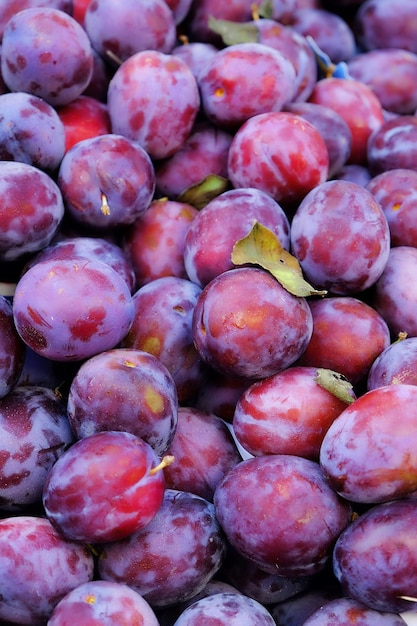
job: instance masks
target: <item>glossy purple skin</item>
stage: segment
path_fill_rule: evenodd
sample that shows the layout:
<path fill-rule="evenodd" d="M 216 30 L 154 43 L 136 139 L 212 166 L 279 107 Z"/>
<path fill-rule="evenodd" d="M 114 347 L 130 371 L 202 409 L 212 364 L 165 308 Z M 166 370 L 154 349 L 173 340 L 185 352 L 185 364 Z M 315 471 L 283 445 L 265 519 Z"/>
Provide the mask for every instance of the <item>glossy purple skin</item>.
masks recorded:
<path fill-rule="evenodd" d="M 310 309 L 305 299 L 294 296 L 284 289 L 272 275 L 263 270 L 253 267 L 235 269 L 224 272 L 212 280 L 203 290 L 194 309 L 193 328 L 193 337 L 195 345 L 204 361 L 213 368 L 226 374 L 253 379 L 266 377 L 285 369 L 301 356 L 307 345 L 312 333 L 312 321 Z"/>
<path fill-rule="evenodd" d="M 174 18 L 176 25 L 181 24 L 183 20 L 187 17 L 189 11 L 193 0 L 165 0 L 166 3 L 173 12 Z"/>
<path fill-rule="evenodd" d="M 28 505 L 40 502 L 44 483 L 50 468 L 61 455 L 73 442 L 73 436 L 65 410 L 65 406 L 57 397 L 51 389 L 37 386 L 16 386 L 8 395 L 0 400 L 1 463 L 0 480 L 0 509 L 7 511 L 27 510 Z"/>
<path fill-rule="evenodd" d="M 207 62 L 198 77 L 198 82 L 203 110 L 208 119 L 218 126 L 228 129 L 237 129 L 243 122 L 257 114 L 273 111 L 280 111 L 286 103 L 292 99 L 295 91 L 295 71 L 291 62 L 281 53 L 269 46 L 255 42 L 230 45 L 221 50 Z"/>
<path fill-rule="evenodd" d="M 386 216 L 389 225 L 391 237 L 391 246 L 408 246 L 417 247 L 417 170 L 403 169 L 399 168 L 385 171 L 369 180 L 367 188 L 374 196 L 381 206 Z"/>
<path fill-rule="evenodd" d="M 397 338 L 399 333 L 404 332 L 411 337 L 417 336 L 417 319 L 416 315 L 417 287 L 415 279 L 417 268 L 417 249 L 410 246 L 399 246 L 391 249 L 387 263 L 383 273 L 373 288 L 370 303 L 380 314 L 384 318 L 390 329 L 393 337 Z"/>
<path fill-rule="evenodd" d="M 16 330 L 13 317 L 13 311 L 11 303 L 6 297 L 0 295 L 0 398 L 6 396 L 14 387 L 17 383 L 21 374 L 23 368 L 25 357 L 25 345 L 22 341 Z"/>
<path fill-rule="evenodd" d="M 64 155 L 65 149 L 65 132 L 64 127 L 55 109 L 41 98 L 22 92 L 16 93 L 5 93 L 0 98 L 0 159 L 21 162 L 36 166 L 44 170 L 55 170 L 59 165 Z"/>
<path fill-rule="evenodd" d="M 252 228 L 255 220 L 274 232 L 284 249 L 289 250 L 290 226 L 288 218 L 282 207 L 272 198 L 267 193 L 255 188 L 240 188 L 223 192 L 201 209 L 189 227 L 185 237 L 184 256 L 184 264 L 189 279 L 199 285 L 204 286 L 221 273 L 235 267 L 231 259 L 232 250 L 236 242 L 247 235 Z"/>
<path fill-rule="evenodd" d="M 361 186 L 366 187 L 372 177 L 371 174 L 366 166 L 352 163 L 346 163 L 339 171 L 334 174 L 333 178 L 337 180 L 344 180 L 355 183 Z"/>
<path fill-rule="evenodd" d="M 181 406 L 178 411 L 178 421 L 176 431 L 167 453 L 174 456 L 175 462 L 164 469 L 166 486 L 170 488 L 193 493 L 212 502 L 215 488 L 227 471 L 241 461 L 240 454 L 228 428 L 220 418 L 216 416 L 191 407 Z"/>
<path fill-rule="evenodd" d="M 67 410 L 69 422 L 77 438 L 82 438 L 101 431 L 126 431 L 140 437 L 150 445 L 158 455 L 162 455 L 170 444 L 175 432 L 177 421 L 178 400 L 174 381 L 165 367 L 156 357 L 141 350 L 119 348 L 105 351 L 88 359 L 80 366 L 71 383 L 68 396 Z"/>
<path fill-rule="evenodd" d="M 368 166 L 373 176 L 375 176 L 385 171 L 395 169 L 406 169 L 417 170 L 417 151 L 416 147 L 417 135 L 417 116 L 411 115 L 402 115 L 386 120 L 379 129 L 374 132 L 369 138 L 367 149 Z"/>
<path fill-rule="evenodd" d="M 415 14 L 415 5 L 413 0 L 399 0 L 394 4 L 388 0 L 366 0 L 359 8 L 355 18 L 354 31 L 362 48 L 366 50 L 392 48 L 398 48 L 417 52 L 417 45 L 414 26 Z"/>
<path fill-rule="evenodd" d="M 5 27 L 9 19 L 18 12 L 28 8 L 37 7 L 48 7 L 58 9 L 72 15 L 73 9 L 73 0 L 8 0 L 0 6 L 0 39 L 2 39 Z"/>
<path fill-rule="evenodd" d="M 57 182 L 62 194 L 68 215 L 82 224 L 107 231 L 115 227 L 131 224 L 146 211 L 152 201 L 155 188 L 155 174 L 153 164 L 147 152 L 133 141 L 121 135 L 105 134 L 80 141 L 65 154 L 59 169 Z"/>
<path fill-rule="evenodd" d="M 318 586 L 314 585 L 306 590 L 286 600 L 277 603 L 271 607 L 271 613 L 276 622 L 280 626 L 303 626 L 306 619 L 318 609 L 331 600 L 335 599 L 340 597 L 341 593 L 339 589 L 335 590 L 325 582 L 322 586 L 319 579 Z"/>
<path fill-rule="evenodd" d="M 78 236 L 70 237 L 54 242 L 47 246 L 36 255 L 30 259 L 25 269 L 31 267 L 35 264 L 41 261 L 60 259 L 64 260 L 73 258 L 75 256 L 83 256 L 103 262 L 109 265 L 123 277 L 131 292 L 135 289 L 135 276 L 133 268 L 128 255 L 116 244 L 108 240 L 98 237 Z"/>
<path fill-rule="evenodd" d="M 185 403 L 193 399 L 204 379 L 204 368 L 199 354 L 193 345 L 192 326 L 192 321 L 194 309 L 202 288 L 188 280 L 173 276 L 166 276 L 152 281 L 143 286 L 134 293 L 133 300 L 135 315 L 131 328 L 122 342 L 122 346 L 144 351 L 152 355 L 168 369 L 174 381 L 179 403 Z"/>
<path fill-rule="evenodd" d="M 328 561 L 335 542 L 341 532 L 350 523 L 351 509 L 349 503 L 340 499 L 326 481 L 318 463 L 297 456 L 280 454 L 257 457 L 245 460 L 230 470 L 217 486 L 214 496 L 214 503 L 217 517 L 231 545 L 244 556 L 250 559 L 261 569 L 267 572 L 284 576 L 301 576 L 314 574 L 322 571 Z"/>
<path fill-rule="evenodd" d="M 353 620 L 362 626 L 405 626 L 406 622 L 398 615 L 390 612 L 384 612 L 372 609 L 365 605 L 350 598 L 337 598 L 326 603 L 306 619 L 302 626 L 332 626 L 335 624 L 347 624 Z"/>
<path fill-rule="evenodd" d="M 128 536 L 147 525 L 152 520 L 162 503 L 165 488 L 163 470 L 151 472 L 161 461 L 152 448 L 146 442 L 130 433 L 117 431 L 107 431 L 94 434 L 77 441 L 61 455 L 52 467 L 44 484 L 42 499 L 44 509 L 47 517 L 62 537 L 79 542 L 88 543 L 112 542 Z"/>
<path fill-rule="evenodd" d="M 326 106 L 308 102 L 294 102 L 286 105 L 285 110 L 292 113 L 299 115 L 311 123 L 318 129 L 326 144 L 329 155 L 329 167 L 328 178 L 332 178 L 346 163 L 350 154 L 352 139 L 351 131 L 344 119 L 335 111 Z"/>
<path fill-rule="evenodd" d="M 236 132 L 229 150 L 228 174 L 234 188 L 245 187 L 255 187 L 269 194 L 278 202 L 285 202 L 285 204 L 297 204 L 312 189 L 327 180 L 329 160 L 327 148 L 323 139 L 319 132 L 311 123 L 297 115 L 287 112 L 280 111 L 259 114 L 246 121 Z M 255 152 L 258 159 L 252 158 Z"/>
<path fill-rule="evenodd" d="M 127 333 L 133 320 L 134 310 L 131 294 L 125 281 L 116 271 L 103 262 L 82 257 L 75 257 L 71 260 L 52 260 L 37 264 L 28 270 L 17 283 L 13 304 L 13 311 L 16 328 L 25 343 L 37 353 L 50 359 L 60 361 L 75 361 L 87 358 L 105 350 L 114 348 Z"/>
<path fill-rule="evenodd" d="M 386 385 L 403 383 L 417 385 L 417 337 L 407 337 L 389 345 L 386 349 L 382 351 L 372 364 L 367 380 L 367 389 L 370 390 Z"/>
<path fill-rule="evenodd" d="M 2 209 L 0 217 L 0 259 L 6 261 L 13 261 L 40 250 L 50 243 L 58 228 L 64 215 L 64 207 L 62 195 L 58 186 L 50 176 L 35 166 L 24 163 L 11 161 L 0 161 L 0 191 L 2 199 Z"/>
<path fill-rule="evenodd" d="M 136 592 L 126 585 L 110 581 L 94 580 L 80 585 L 65 595 L 54 609 L 48 621 L 48 626 L 71 626 L 75 623 L 96 624 L 102 626 L 112 626 L 116 624 L 146 624 L 146 626 L 159 626 L 159 622 L 149 604 Z"/>
<path fill-rule="evenodd" d="M 223 130 L 208 122 L 199 122 L 194 128 L 182 147 L 174 155 L 155 164 L 156 180 L 156 185 L 159 195 L 174 199 L 191 186 L 200 182 L 210 175 L 216 175 L 227 179 L 227 164 L 229 148 L 232 140 L 232 135 L 227 131 Z"/>
<path fill-rule="evenodd" d="M 178 56 L 189 66 L 196 79 L 197 79 L 206 62 L 214 56 L 218 52 L 218 48 L 211 44 L 198 41 L 190 41 L 176 46 L 172 49 L 171 54 Z"/>
<path fill-rule="evenodd" d="M 417 587 L 416 569 L 415 530 L 417 519 L 417 500 L 405 498 L 387 503 L 376 505 L 361 515 L 341 534 L 335 546 L 333 557 L 333 570 L 347 595 L 370 608 L 378 611 L 396 613 L 415 609 L 416 603 L 399 598 L 402 595 L 416 597 Z"/>
<path fill-rule="evenodd" d="M 108 107 L 113 131 L 139 143 L 154 160 L 170 157 L 183 146 L 191 131 L 200 107 L 200 98 L 196 79 L 186 63 L 178 57 L 171 54 L 166 54 L 153 50 L 139 52 L 130 57 L 119 67 L 110 82 L 108 90 Z"/>
<path fill-rule="evenodd" d="M 48 520 L 40 517 L 24 515 L 0 519 L 0 542 L 2 558 L 1 578 L 2 596 L 0 603 L 0 619 L 13 623 L 40 626 L 46 623 L 58 602 L 69 592 L 80 585 L 92 580 L 94 572 L 94 563 L 92 553 L 83 545 L 65 540 L 52 526 Z"/>
<path fill-rule="evenodd" d="M 199 600 L 187 608 L 183 612 L 175 622 L 173 626 L 196 626 L 213 623 L 219 626 L 275 626 L 275 622 L 265 607 L 255 600 L 247 596 L 239 594 L 223 592 L 215 594 Z"/>
<path fill-rule="evenodd" d="M 53 106 L 66 104 L 80 95 L 87 86 L 91 78 L 93 67 L 93 56 L 90 42 L 86 33 L 79 23 L 69 15 L 60 10 L 47 7 L 34 7 L 19 12 L 10 19 L 5 29 L 2 42 L 1 67 L 3 78 L 10 91 L 23 91 L 40 97 Z M 70 56 L 67 50 L 71 50 Z"/>
<path fill-rule="evenodd" d="M 336 180 L 323 183 L 311 191 L 298 206 L 291 225 L 291 244 L 293 253 L 297 258 L 307 279 L 317 288 L 325 289 L 336 295 L 351 295 L 365 290 L 375 283 L 381 275 L 387 262 L 390 249 L 390 235 L 388 223 L 380 206 L 369 191 L 354 183 Z"/>
<path fill-rule="evenodd" d="M 162 504 L 155 516 L 143 529 L 121 540 L 105 544 L 99 554 L 98 573 L 101 578 L 127 584 L 148 601 L 153 608 L 173 605 L 191 598 L 202 590 L 220 568 L 226 548 L 225 540 L 216 517 L 213 504 L 194 494 L 166 488 Z"/>
<path fill-rule="evenodd" d="M 374 504 L 405 497 L 417 491 L 417 482 L 416 443 L 413 435 L 417 422 L 417 386 L 408 384 L 388 385 L 369 391 L 347 407 L 333 423 L 325 434 L 320 451 L 320 465 L 329 483 L 336 492 L 349 501 Z"/>
<path fill-rule="evenodd" d="M 174 17 L 165 0 L 125 0 L 122 4 L 117 0 L 92 0 L 87 7 L 84 20 L 84 27 L 95 50 L 105 59 L 114 63 L 114 59 L 109 54 L 114 55 L 119 61 L 123 62 L 135 53 L 145 50 L 157 50 L 164 53 L 170 53 L 176 42 L 176 31 Z"/>

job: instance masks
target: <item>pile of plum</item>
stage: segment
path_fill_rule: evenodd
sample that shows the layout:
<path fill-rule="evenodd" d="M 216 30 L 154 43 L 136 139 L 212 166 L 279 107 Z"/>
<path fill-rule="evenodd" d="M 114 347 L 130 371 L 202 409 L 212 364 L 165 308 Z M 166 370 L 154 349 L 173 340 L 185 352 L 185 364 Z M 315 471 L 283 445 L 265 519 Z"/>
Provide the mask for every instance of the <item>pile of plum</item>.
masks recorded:
<path fill-rule="evenodd" d="M 269 626 L 399 625 L 417 623 L 417 596 L 417 28 L 415 0 L 1 0 L 0 19 L 0 624 L 38 626 Z"/>

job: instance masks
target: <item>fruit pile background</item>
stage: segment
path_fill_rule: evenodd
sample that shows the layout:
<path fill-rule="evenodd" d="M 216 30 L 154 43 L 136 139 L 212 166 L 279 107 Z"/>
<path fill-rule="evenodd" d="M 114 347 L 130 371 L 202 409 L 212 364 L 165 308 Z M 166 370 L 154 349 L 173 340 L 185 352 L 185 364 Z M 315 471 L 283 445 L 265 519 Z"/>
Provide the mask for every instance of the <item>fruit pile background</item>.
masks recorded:
<path fill-rule="evenodd" d="M 2 0 L 0 16 L 0 624 L 38 626 L 92 625 L 103 626 L 254 626 L 401 625 L 417 623 L 417 13 L 415 0 L 122 0 Z"/>

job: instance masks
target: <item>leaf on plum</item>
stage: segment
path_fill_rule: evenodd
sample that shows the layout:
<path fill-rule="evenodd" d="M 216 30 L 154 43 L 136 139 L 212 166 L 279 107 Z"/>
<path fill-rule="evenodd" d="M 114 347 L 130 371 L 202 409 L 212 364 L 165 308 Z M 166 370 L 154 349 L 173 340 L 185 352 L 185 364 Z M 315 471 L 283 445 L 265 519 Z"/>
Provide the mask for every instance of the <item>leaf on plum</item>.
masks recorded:
<path fill-rule="evenodd" d="M 323 290 L 317 290 L 303 278 L 302 270 L 296 258 L 283 248 L 278 238 L 273 231 L 256 221 L 251 230 L 244 238 L 237 241 L 232 249 L 231 260 L 236 265 L 255 264 L 270 272 L 283 287 L 290 293 L 299 297 L 307 297 L 312 295 L 324 296 L 328 292 Z"/>
<path fill-rule="evenodd" d="M 317 373 L 314 379 L 317 384 L 345 403 L 350 404 L 354 402 L 355 397 L 352 384 L 341 374 L 325 368 L 318 368 Z"/>
<path fill-rule="evenodd" d="M 225 45 L 232 45 L 242 43 L 256 43 L 259 39 L 259 34 L 257 26 L 252 22 L 248 22 L 238 23 L 233 21 L 221 19 L 217 19 L 211 16 L 210 15 L 208 24 L 210 29 L 221 37 Z"/>
<path fill-rule="evenodd" d="M 229 189 L 229 180 L 218 175 L 210 174 L 202 180 L 186 189 L 177 197 L 177 201 L 188 204 L 199 210 L 201 209 L 213 199 L 225 191 Z"/>
<path fill-rule="evenodd" d="M 272 0 L 263 0 L 257 9 L 259 17 L 265 18 L 268 19 L 273 19 L 274 9 L 274 4 Z"/>

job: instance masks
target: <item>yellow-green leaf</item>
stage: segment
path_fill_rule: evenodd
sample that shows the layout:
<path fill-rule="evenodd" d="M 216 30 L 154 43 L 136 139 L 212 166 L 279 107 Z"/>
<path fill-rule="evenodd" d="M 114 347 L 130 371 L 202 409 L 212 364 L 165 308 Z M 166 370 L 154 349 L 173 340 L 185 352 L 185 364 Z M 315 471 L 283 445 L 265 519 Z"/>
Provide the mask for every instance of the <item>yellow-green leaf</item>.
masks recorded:
<path fill-rule="evenodd" d="M 256 221 L 248 235 L 235 243 L 232 251 L 231 260 L 236 265 L 255 264 L 270 272 L 287 291 L 296 296 L 305 297 L 314 295 L 323 296 L 328 292 L 324 290 L 317 290 L 304 279 L 301 268 L 296 258 L 283 248 L 278 238 L 273 231 Z"/>
<path fill-rule="evenodd" d="M 189 204 L 200 210 L 213 199 L 225 191 L 229 189 L 230 184 L 227 178 L 212 174 L 206 177 L 201 181 L 191 186 L 184 191 L 177 197 L 177 201 Z"/>
<path fill-rule="evenodd" d="M 354 393 L 352 384 L 341 374 L 325 368 L 318 368 L 317 373 L 314 379 L 317 384 L 331 393 L 339 399 L 348 404 L 350 404 L 354 402 L 356 398 Z"/>
<path fill-rule="evenodd" d="M 210 15 L 208 23 L 210 29 L 221 37 L 225 45 L 230 45 L 242 43 L 253 43 L 259 41 L 259 34 L 257 26 L 252 22 L 237 22 L 221 19 L 217 19 L 211 16 Z"/>

